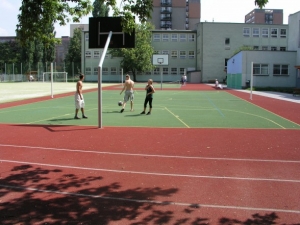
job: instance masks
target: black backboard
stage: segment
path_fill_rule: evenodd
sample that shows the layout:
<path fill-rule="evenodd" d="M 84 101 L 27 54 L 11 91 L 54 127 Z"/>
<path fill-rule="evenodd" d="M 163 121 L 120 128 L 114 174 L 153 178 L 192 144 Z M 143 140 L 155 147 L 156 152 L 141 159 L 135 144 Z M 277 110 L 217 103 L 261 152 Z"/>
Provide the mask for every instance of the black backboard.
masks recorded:
<path fill-rule="evenodd" d="M 131 34 L 127 33 L 124 33 L 122 30 L 121 21 L 121 17 L 93 17 L 89 18 L 89 48 L 104 48 L 108 37 L 109 32 L 112 31 L 112 35 L 108 49 L 109 48 L 134 48 L 135 46 L 135 30 L 133 30 Z"/>

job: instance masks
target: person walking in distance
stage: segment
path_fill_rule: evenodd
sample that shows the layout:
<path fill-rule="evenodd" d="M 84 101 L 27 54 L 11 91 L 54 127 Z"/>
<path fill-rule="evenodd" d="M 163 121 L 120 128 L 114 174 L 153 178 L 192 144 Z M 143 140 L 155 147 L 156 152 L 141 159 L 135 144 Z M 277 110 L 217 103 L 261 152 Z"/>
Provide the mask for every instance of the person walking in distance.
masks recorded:
<path fill-rule="evenodd" d="M 130 100 L 131 106 L 131 110 L 129 111 L 133 111 L 133 105 L 134 93 L 133 89 L 134 85 L 134 80 L 133 82 L 130 78 L 130 75 L 127 74 L 125 77 L 126 80 L 125 81 L 122 91 L 120 92 L 120 96 L 125 90 L 124 97 L 124 98 L 121 111 L 119 112 L 123 113 L 124 110 L 127 102 L 128 101 Z"/>
<path fill-rule="evenodd" d="M 82 113 L 82 118 L 86 119 L 88 118 L 84 113 L 84 108 L 85 104 L 83 96 L 83 90 L 82 92 L 83 86 L 84 74 L 80 74 L 79 78 L 79 82 L 78 80 L 76 85 L 75 102 L 75 115 L 74 119 L 81 119 L 78 116 L 78 112 L 80 108 Z"/>
<path fill-rule="evenodd" d="M 153 95 L 155 92 L 155 90 L 152 84 L 153 84 L 153 80 L 149 78 L 148 83 L 145 88 L 146 92 L 146 95 L 144 103 L 144 109 L 141 113 L 141 114 L 145 114 L 146 109 L 148 102 L 149 104 L 149 110 L 147 114 L 148 115 L 150 115 L 152 110 L 152 107 Z"/>

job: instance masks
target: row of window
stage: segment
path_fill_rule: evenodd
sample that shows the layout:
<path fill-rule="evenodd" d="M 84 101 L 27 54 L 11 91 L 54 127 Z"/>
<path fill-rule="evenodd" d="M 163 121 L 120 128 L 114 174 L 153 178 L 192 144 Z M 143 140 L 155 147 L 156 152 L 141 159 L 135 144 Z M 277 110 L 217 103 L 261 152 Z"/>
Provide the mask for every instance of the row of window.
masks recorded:
<path fill-rule="evenodd" d="M 162 73 L 165 75 L 170 75 L 168 74 L 175 75 L 183 75 L 185 72 L 185 68 L 179 68 L 173 67 L 171 68 L 165 67 L 162 68 Z M 123 70 L 119 69 L 119 72 L 116 67 L 110 67 L 112 68 L 104 67 L 102 69 L 102 75 L 121 75 Z M 98 75 L 98 67 L 94 67 L 92 72 L 92 68 L 90 67 L 86 67 L 85 70 L 85 75 Z M 160 69 L 161 68 L 157 67 L 152 71 L 148 71 L 144 73 L 142 73 L 138 72 L 137 75 L 159 75 L 160 73 Z"/>
<path fill-rule="evenodd" d="M 257 37 L 270 38 L 268 37 L 274 38 L 278 38 L 278 37 L 282 38 L 286 38 L 287 34 L 287 30 L 284 28 L 279 28 L 281 29 L 275 28 L 259 28 L 255 27 L 251 29 L 252 28 L 246 27 L 244 27 L 243 30 L 243 36 L 246 37 Z M 252 29 L 252 33 L 251 31 Z"/>
<path fill-rule="evenodd" d="M 269 64 L 253 64 L 253 75 L 269 75 Z M 274 64 L 273 67 L 273 75 L 289 75 L 289 65 L 283 64 Z"/>
<path fill-rule="evenodd" d="M 169 55 L 170 53 L 170 58 L 173 59 L 178 59 L 176 58 L 184 59 L 188 58 L 189 59 L 194 59 L 195 57 L 195 51 L 191 50 L 192 51 L 176 50 L 170 50 L 172 51 L 166 50 L 163 50 L 159 51 L 154 51 L 154 54 L 164 54 Z M 87 58 L 91 58 L 93 52 L 93 58 L 100 58 L 102 51 L 86 51 L 85 53 L 85 57 Z M 109 58 L 111 56 L 108 54 L 106 54 L 105 58 Z"/>
<path fill-rule="evenodd" d="M 286 51 L 286 47 L 282 47 L 270 46 L 272 47 L 264 46 L 260 46 L 262 47 L 257 46 L 253 46 L 253 50 L 261 50 L 265 51 L 269 50 L 274 51 L 279 51 L 277 50 L 282 51 Z"/>
<path fill-rule="evenodd" d="M 175 34 L 177 33 L 172 34 L 168 34 L 162 33 L 164 34 L 159 34 L 155 33 L 154 35 L 153 33 L 153 41 L 157 42 L 162 41 L 169 42 L 167 41 L 178 42 L 187 42 L 185 41 L 194 42 L 195 40 L 196 34 Z"/>

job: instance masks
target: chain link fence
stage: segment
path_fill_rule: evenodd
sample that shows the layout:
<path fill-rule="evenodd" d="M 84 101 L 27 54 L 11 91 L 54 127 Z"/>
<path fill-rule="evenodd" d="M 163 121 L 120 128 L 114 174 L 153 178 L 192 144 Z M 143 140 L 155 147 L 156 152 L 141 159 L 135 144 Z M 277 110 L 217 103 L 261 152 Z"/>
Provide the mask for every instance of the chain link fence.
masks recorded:
<path fill-rule="evenodd" d="M 19 82 L 38 81 L 49 81 L 49 78 L 46 80 L 44 74 L 51 72 L 51 63 L 49 62 L 44 63 L 40 62 L 35 65 L 31 65 L 27 63 L 1 63 L 0 68 L 0 82 Z M 81 63 L 72 62 L 68 64 L 62 63 L 59 64 L 54 62 L 53 65 L 53 73 L 60 73 L 65 72 L 67 75 L 67 81 L 74 81 L 80 71 L 81 67 Z M 57 82 L 61 81 L 65 81 L 65 79 L 62 80 L 57 78 Z"/>

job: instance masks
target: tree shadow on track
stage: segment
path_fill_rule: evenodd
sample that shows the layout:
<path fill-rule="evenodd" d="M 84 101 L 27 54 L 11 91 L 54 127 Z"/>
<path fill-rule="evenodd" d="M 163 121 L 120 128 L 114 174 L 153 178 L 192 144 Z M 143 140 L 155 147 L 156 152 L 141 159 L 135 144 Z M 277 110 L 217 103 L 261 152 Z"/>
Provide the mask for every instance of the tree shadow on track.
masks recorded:
<path fill-rule="evenodd" d="M 279 224 L 275 221 L 279 218 L 276 213 L 272 212 L 273 213 L 266 213 L 265 215 L 261 215 L 257 213 L 252 215 L 252 218 L 250 218 L 244 221 L 240 221 L 236 219 L 222 218 L 219 220 L 219 224 L 222 225 L 268 225 Z M 281 225 L 300 225 L 300 223 L 294 224 L 286 224 L 280 224 Z"/>
<path fill-rule="evenodd" d="M 85 224 L 98 225 L 113 223 L 122 220 L 126 224 L 168 224 L 174 215 L 173 211 L 167 210 L 158 210 L 154 207 L 159 204 L 152 200 L 159 196 L 170 197 L 179 190 L 175 188 L 163 189 L 158 187 L 150 188 L 143 188 L 139 187 L 131 189 L 124 190 L 120 183 L 112 183 L 108 185 L 103 185 L 103 177 L 99 176 L 90 176 L 82 178 L 74 174 L 66 174 L 61 170 L 57 169 L 51 170 L 34 167 L 30 165 L 22 165 L 14 167 L 8 171 L 2 172 L 0 183 L 0 224 L 46 224 L 50 225 L 67 224 Z M 168 205 L 167 201 L 160 205 Z M 187 215 L 184 221 L 189 220 Z M 9 175 L 3 177 L 4 173 Z"/>
<path fill-rule="evenodd" d="M 20 166 L 16 166 L 9 170 L 1 171 L 0 178 L 0 224 L 14 224 L 59 225 L 70 224 L 93 225 L 118 224 L 143 225 L 152 224 L 168 224 L 181 225 L 185 224 L 196 225 L 210 224 L 210 218 L 200 218 L 197 210 L 201 209 L 201 205 L 195 204 L 181 207 L 179 215 L 172 211 L 172 202 L 159 202 L 154 200 L 161 196 L 170 198 L 179 191 L 177 188 L 164 189 L 159 187 L 147 188 L 138 187 L 129 189 L 124 189 L 121 184 L 117 182 L 106 185 L 103 183 L 105 178 L 101 176 L 79 176 L 75 174 L 66 173 L 62 170 L 58 169 L 50 170 L 25 164 Z M 274 213 L 262 215 L 254 214 L 253 217 L 244 221 L 240 221 L 235 219 L 223 218 L 219 220 L 219 225 L 255 225 L 262 224 L 266 225 L 277 224 L 275 220 L 279 217 Z"/>

